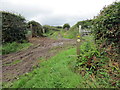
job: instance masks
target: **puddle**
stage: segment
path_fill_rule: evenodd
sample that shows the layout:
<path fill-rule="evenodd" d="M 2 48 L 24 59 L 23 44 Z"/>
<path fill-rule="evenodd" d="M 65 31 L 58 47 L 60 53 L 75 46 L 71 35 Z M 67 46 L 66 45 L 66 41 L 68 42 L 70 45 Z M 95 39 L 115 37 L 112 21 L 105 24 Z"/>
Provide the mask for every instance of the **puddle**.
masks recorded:
<path fill-rule="evenodd" d="M 52 46 L 56 46 L 63 45 L 63 42 L 55 42 L 57 43 L 53 43 Z"/>

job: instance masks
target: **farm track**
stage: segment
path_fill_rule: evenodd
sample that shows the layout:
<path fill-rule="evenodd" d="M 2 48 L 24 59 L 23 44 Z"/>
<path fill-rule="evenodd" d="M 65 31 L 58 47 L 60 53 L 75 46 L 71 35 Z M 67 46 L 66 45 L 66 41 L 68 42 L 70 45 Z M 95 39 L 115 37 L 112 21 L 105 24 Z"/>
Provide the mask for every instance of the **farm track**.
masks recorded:
<path fill-rule="evenodd" d="M 66 39 L 52 40 L 54 39 L 44 38 L 33 38 L 31 39 L 30 40 L 30 41 L 33 45 L 28 48 L 27 50 L 24 50 L 17 52 L 5 55 L 2 56 L 2 80 L 3 82 L 7 82 L 12 81 L 18 78 L 19 76 L 29 72 L 32 71 L 34 66 L 37 66 L 40 61 L 40 60 L 37 59 L 43 58 L 42 57 L 46 59 L 50 58 L 50 57 L 55 55 L 58 51 L 63 50 L 65 49 L 63 48 L 70 46 L 74 46 L 75 44 L 75 40 Z M 11 64 L 17 60 L 21 61 L 20 62 L 15 64 Z"/>

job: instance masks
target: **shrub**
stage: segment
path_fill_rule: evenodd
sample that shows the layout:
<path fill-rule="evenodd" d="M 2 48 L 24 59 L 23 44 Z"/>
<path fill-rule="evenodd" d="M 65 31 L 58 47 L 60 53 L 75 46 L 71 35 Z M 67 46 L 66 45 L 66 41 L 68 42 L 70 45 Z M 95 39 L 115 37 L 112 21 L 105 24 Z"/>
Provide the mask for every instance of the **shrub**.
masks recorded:
<path fill-rule="evenodd" d="M 118 53 L 120 53 L 120 11 L 119 13 L 120 9 L 120 2 L 114 2 L 114 3 L 108 6 L 103 8 L 103 10 L 101 10 L 100 14 L 93 19 L 93 23 L 94 27 L 95 38 L 96 40 L 100 40 L 101 41 L 100 44 L 105 47 L 108 47 L 108 45 L 112 46 L 111 50 L 113 50 Z"/>
<path fill-rule="evenodd" d="M 28 25 L 32 24 L 32 37 L 43 36 L 43 28 L 41 24 L 35 21 L 30 21 L 29 20 Z"/>
<path fill-rule="evenodd" d="M 85 29 L 91 29 L 92 25 L 92 20 L 85 20 L 77 22 L 76 26 L 79 27 L 79 25 L 83 26 L 80 28 Z"/>
<path fill-rule="evenodd" d="M 22 42 L 24 40 L 26 40 L 25 33 L 26 35 L 26 24 L 25 20 L 26 22 L 25 18 L 20 15 L 17 15 L 12 13 L 1 11 L 0 11 L 2 14 L 2 41 L 3 43 L 10 42 L 15 42 L 13 41 Z"/>

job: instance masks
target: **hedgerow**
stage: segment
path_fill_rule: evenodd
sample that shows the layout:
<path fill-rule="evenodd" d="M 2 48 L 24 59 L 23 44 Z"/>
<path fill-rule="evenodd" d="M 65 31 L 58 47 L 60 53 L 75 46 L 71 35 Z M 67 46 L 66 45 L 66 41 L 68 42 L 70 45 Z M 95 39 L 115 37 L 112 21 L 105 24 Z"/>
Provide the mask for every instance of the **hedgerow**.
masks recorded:
<path fill-rule="evenodd" d="M 43 36 L 43 28 L 41 24 L 35 21 L 30 21 L 29 20 L 28 25 L 32 24 L 32 37 Z"/>
<path fill-rule="evenodd" d="M 120 2 L 114 2 L 114 3 L 108 6 L 103 8 L 104 9 L 100 11 L 100 14 L 93 19 L 94 32 L 95 36 L 95 40 L 100 42 L 98 43 L 102 45 L 101 46 L 100 48 L 105 48 L 109 49 L 110 52 L 108 53 L 114 53 L 112 52 L 119 53 L 120 53 Z"/>
<path fill-rule="evenodd" d="M 25 34 L 26 34 L 27 27 L 25 18 L 20 15 L 15 14 L 11 13 L 10 12 L 0 11 L 2 14 L 2 41 L 3 43 L 10 42 L 15 42 L 13 41 L 19 42 L 23 42 L 21 41 L 26 40 Z"/>

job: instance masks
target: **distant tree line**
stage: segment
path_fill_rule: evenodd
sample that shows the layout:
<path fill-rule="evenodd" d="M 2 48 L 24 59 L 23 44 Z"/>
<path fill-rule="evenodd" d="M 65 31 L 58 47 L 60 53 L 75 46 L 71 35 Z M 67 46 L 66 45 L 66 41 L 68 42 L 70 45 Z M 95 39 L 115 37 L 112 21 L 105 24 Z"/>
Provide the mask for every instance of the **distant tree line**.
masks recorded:
<path fill-rule="evenodd" d="M 70 25 L 67 23 L 63 25 L 63 29 L 68 30 L 70 29 Z"/>

